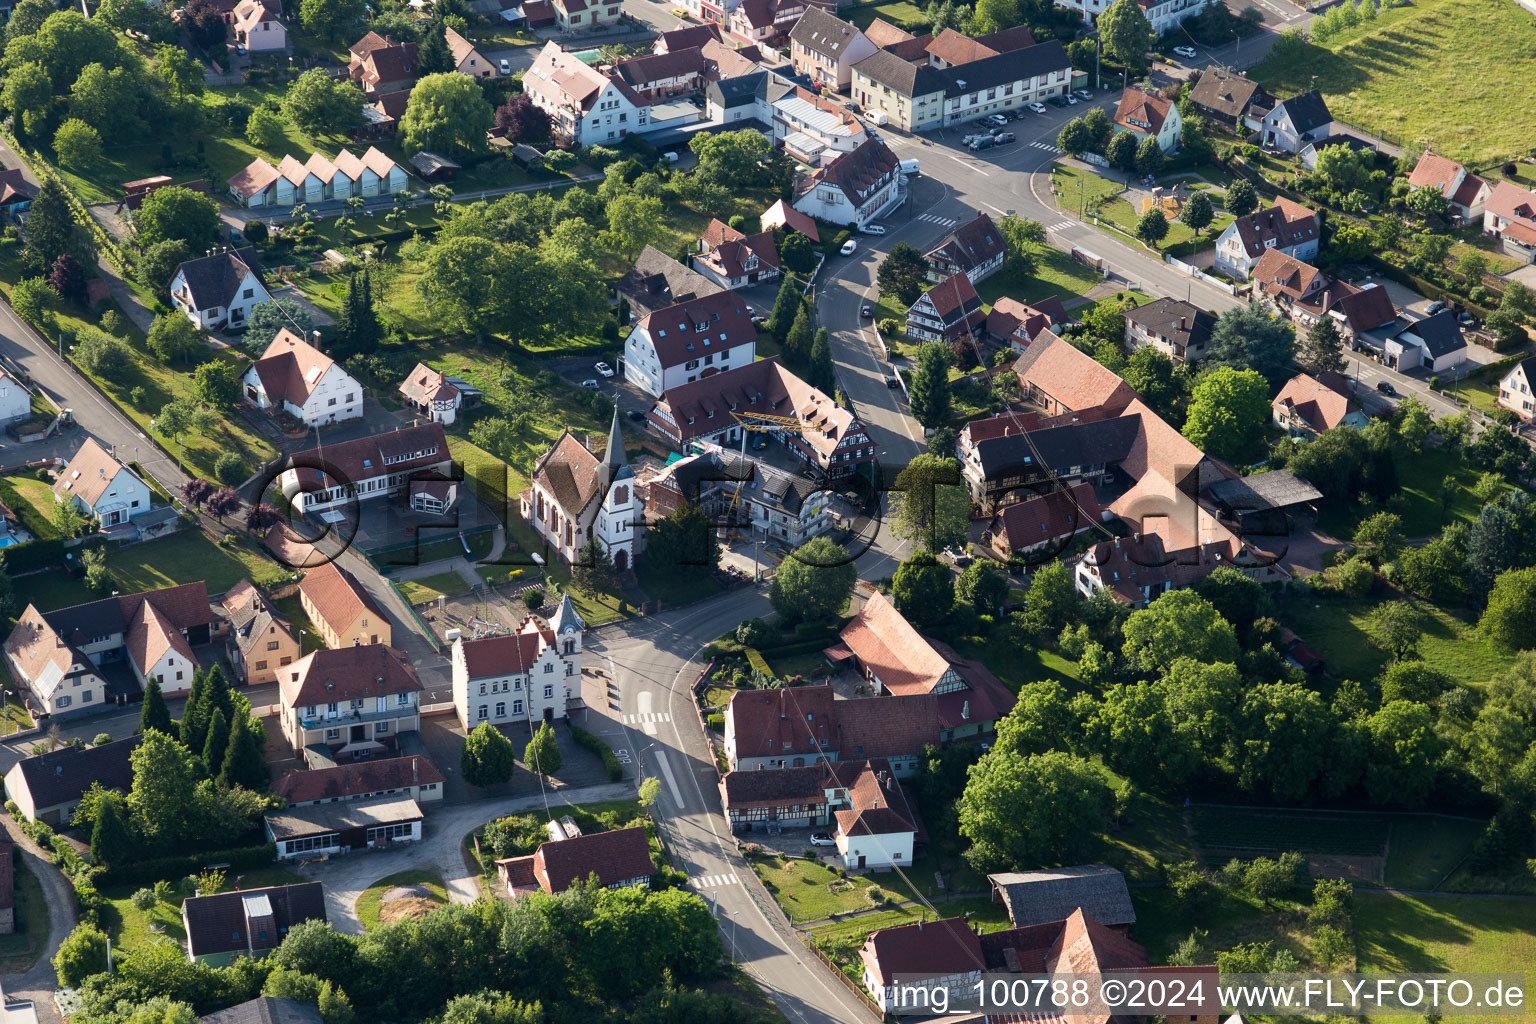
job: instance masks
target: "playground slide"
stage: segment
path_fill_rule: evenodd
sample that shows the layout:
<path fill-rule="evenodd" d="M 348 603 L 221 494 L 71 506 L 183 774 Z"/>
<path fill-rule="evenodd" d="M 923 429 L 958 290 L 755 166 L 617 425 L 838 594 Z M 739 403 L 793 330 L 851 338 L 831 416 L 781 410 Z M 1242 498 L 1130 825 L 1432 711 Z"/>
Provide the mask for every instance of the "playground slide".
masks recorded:
<path fill-rule="evenodd" d="M 471 554 L 471 550 L 462 531 L 458 533 L 458 537 L 467 557 Z"/>

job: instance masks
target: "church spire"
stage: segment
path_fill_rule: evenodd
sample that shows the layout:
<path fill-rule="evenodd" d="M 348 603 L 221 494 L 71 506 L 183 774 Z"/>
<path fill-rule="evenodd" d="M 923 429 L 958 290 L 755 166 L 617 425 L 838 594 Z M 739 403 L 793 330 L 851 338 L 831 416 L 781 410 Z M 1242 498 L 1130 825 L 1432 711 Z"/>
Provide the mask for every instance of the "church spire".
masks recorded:
<path fill-rule="evenodd" d="M 633 475 L 627 464 L 621 430 L 619 408 L 615 405 L 612 423 L 602 463 L 599 467 L 598 472 L 604 487 L 610 486 L 617 480 Z"/>

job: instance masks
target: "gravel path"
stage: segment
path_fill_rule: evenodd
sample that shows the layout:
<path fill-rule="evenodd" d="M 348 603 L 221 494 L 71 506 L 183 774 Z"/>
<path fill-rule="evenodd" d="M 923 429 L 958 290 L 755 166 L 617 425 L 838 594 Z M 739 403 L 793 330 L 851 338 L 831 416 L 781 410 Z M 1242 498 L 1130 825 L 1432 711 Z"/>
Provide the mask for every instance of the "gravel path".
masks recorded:
<path fill-rule="evenodd" d="M 44 947 L 36 963 L 25 972 L 0 975 L 0 984 L 10 1000 L 33 1000 L 41 1024 L 59 1024 L 61 1017 L 52 999 L 58 980 L 51 961 L 64 938 L 73 930 L 76 922 L 73 888 L 63 875 L 42 853 L 41 849 L 22 833 L 18 825 L 7 815 L 3 820 L 6 831 L 19 848 L 25 864 L 40 881 L 48 908 L 49 930 Z"/>

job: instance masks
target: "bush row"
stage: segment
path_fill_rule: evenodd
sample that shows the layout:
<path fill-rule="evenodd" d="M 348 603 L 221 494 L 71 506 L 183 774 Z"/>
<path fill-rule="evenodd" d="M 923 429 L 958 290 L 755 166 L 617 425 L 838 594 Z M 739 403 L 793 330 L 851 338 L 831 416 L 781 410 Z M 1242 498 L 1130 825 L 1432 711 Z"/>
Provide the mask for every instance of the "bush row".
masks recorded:
<path fill-rule="evenodd" d="M 579 726 L 572 725 L 571 729 L 573 738 L 577 744 L 600 758 L 610 780 L 616 782 L 623 779 L 623 768 L 610 746 L 598 736 Z"/>
<path fill-rule="evenodd" d="M 3 552 L 3 564 L 6 572 L 13 575 L 38 570 L 59 567 L 66 551 L 64 539 L 39 539 L 5 548 Z M 99 537 L 88 538 L 76 551 L 81 552 L 88 546 L 105 544 L 105 538 Z"/>
<path fill-rule="evenodd" d="M 102 885 L 148 884 L 164 879 L 176 880 L 199 872 L 213 864 L 225 865 L 232 871 L 269 866 L 276 858 L 275 843 L 265 843 L 260 845 L 208 851 L 196 854 L 140 860 L 106 868 L 98 877 Z"/>

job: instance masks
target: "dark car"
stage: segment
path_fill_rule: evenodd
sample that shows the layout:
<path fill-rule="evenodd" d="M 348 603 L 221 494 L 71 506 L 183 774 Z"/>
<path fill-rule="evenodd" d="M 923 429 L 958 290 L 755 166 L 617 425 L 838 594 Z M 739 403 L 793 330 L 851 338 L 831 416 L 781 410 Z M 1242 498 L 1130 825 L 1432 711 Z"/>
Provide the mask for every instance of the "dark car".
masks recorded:
<path fill-rule="evenodd" d="M 899 382 L 895 376 L 885 377 L 885 383 L 888 389 L 894 389 L 899 387 Z"/>
<path fill-rule="evenodd" d="M 1376 390 L 1383 394 L 1391 396 L 1396 396 L 1397 392 L 1393 384 L 1389 381 L 1384 380 L 1376 383 Z"/>
<path fill-rule="evenodd" d="M 637 422 L 644 422 L 646 418 L 646 414 L 644 412 L 637 410 L 631 410 L 626 414 L 630 420 Z"/>
<path fill-rule="evenodd" d="M 861 308 L 861 312 L 860 314 L 862 318 L 873 318 L 873 312 L 871 307 L 866 305 Z"/>
<path fill-rule="evenodd" d="M 1003 145 L 1012 143 L 1016 141 L 1017 137 L 1015 133 L 1005 131 L 994 136 L 996 145 Z"/>

